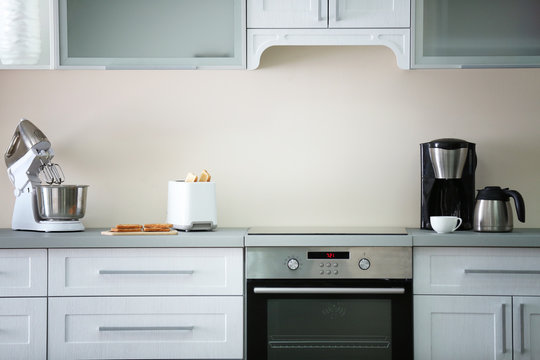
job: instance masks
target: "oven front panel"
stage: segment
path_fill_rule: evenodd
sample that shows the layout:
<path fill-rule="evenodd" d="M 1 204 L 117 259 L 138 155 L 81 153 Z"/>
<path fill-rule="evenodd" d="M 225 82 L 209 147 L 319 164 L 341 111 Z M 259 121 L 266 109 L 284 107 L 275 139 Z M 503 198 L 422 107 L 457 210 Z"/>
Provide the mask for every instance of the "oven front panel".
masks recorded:
<path fill-rule="evenodd" d="M 364 359 L 377 360 L 412 359 L 412 305 L 411 280 L 336 280 L 332 281 L 316 280 L 247 280 L 247 360 L 333 360 L 353 360 Z M 402 293 L 387 289 L 403 289 Z"/>

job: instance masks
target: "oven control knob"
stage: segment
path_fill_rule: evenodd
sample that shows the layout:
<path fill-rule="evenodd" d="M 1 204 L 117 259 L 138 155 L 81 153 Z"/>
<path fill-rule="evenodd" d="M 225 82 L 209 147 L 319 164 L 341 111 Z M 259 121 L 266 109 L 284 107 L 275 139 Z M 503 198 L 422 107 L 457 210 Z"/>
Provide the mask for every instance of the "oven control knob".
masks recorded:
<path fill-rule="evenodd" d="M 287 261 L 287 266 L 290 270 L 294 270 L 298 269 L 299 265 L 298 259 L 292 258 Z"/>
<path fill-rule="evenodd" d="M 358 264 L 361 270 L 367 270 L 369 269 L 371 264 L 369 260 L 370 259 L 365 258 L 361 258 Z"/>

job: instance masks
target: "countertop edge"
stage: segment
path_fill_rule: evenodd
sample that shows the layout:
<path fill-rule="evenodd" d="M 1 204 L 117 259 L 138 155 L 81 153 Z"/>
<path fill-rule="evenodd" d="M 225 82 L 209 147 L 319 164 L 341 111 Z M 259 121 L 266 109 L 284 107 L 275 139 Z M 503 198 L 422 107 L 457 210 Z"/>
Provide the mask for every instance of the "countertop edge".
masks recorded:
<path fill-rule="evenodd" d="M 407 229 L 408 233 L 412 236 L 412 241 L 413 247 L 540 247 L 540 229 L 536 228 L 516 228 L 511 232 L 492 233 L 488 232 L 461 231 L 457 231 L 447 234 L 438 234 L 431 230 L 415 229 Z"/>
<path fill-rule="evenodd" d="M 14 231 L 10 229 L 0 229 L 0 249 L 27 248 L 125 248 L 132 247 L 139 248 L 192 247 L 211 247 L 215 248 L 224 247 L 244 247 L 244 237 L 247 232 L 247 228 L 219 228 L 213 231 L 185 232 L 180 232 L 176 235 L 137 235 L 113 236 L 101 235 L 101 231 L 108 230 L 101 228 L 97 229 L 87 229 L 82 232 L 50 233 L 46 233 L 23 231 Z"/>

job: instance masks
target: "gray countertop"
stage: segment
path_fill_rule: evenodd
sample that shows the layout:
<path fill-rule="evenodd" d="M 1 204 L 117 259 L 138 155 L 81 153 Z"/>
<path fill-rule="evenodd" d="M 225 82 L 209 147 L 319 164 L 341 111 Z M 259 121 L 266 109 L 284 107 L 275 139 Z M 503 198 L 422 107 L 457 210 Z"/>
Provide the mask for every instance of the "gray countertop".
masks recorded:
<path fill-rule="evenodd" d="M 133 235 L 113 236 L 101 235 L 101 231 L 109 229 L 87 229 L 82 232 L 49 233 L 26 231 L 14 231 L 10 229 L 0 229 L 0 248 L 79 248 L 110 247 L 222 247 L 244 247 L 244 236 L 248 230 L 244 228 L 219 228 L 214 231 L 184 232 L 179 231 L 178 235 Z"/>
<path fill-rule="evenodd" d="M 50 248 L 139 247 L 230 247 L 281 246 L 332 246 L 336 247 L 365 246 L 416 246 L 477 247 L 540 247 L 540 229 L 526 228 L 517 228 L 508 233 L 481 233 L 470 231 L 458 231 L 448 234 L 438 234 L 430 230 L 407 229 L 408 234 L 346 234 L 342 235 L 324 234 L 290 234 L 285 236 L 281 235 L 247 235 L 248 228 L 219 228 L 215 231 L 193 232 L 181 232 L 177 235 L 111 236 L 100 235 L 102 231 L 107 229 L 88 229 L 84 232 L 50 233 L 23 231 L 14 231 L 10 229 L 0 229 L 0 248 Z"/>
<path fill-rule="evenodd" d="M 431 230 L 411 229 L 407 229 L 409 234 L 412 235 L 412 243 L 414 247 L 425 246 L 462 247 L 540 247 L 540 229 L 536 228 L 514 228 L 513 232 L 499 233 L 492 233 L 468 231 L 457 231 L 447 234 L 438 234 Z"/>

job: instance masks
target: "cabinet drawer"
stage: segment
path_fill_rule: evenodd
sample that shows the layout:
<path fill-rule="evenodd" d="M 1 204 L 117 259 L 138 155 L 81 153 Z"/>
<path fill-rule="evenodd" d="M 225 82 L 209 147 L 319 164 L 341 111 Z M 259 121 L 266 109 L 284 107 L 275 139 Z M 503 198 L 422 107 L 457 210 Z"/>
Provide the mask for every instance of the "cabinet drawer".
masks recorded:
<path fill-rule="evenodd" d="M 0 251 L 0 297 L 19 296 L 47 296 L 47 250 L 43 249 L 5 249 Z"/>
<path fill-rule="evenodd" d="M 46 298 L 0 298 L 0 358 L 12 360 L 41 359 L 46 359 L 46 333 L 47 311 L 47 303 Z"/>
<path fill-rule="evenodd" d="M 241 296 L 213 297 L 121 297 L 49 298 L 49 359 L 95 359 L 99 358 L 114 359 L 198 359 L 206 358 L 241 359 L 243 352 L 243 302 Z"/>
<path fill-rule="evenodd" d="M 187 248 L 176 248 L 172 249 L 51 249 L 49 253 L 49 296 L 82 295 L 241 295 L 243 291 L 243 257 L 241 249 L 233 248 L 205 249 Z"/>
<path fill-rule="evenodd" d="M 414 283 L 413 288 L 415 294 L 448 294 L 493 295 L 540 295 L 540 249 L 532 248 L 509 249 L 505 248 L 427 248 L 415 248 L 413 254 L 413 272 Z"/>

